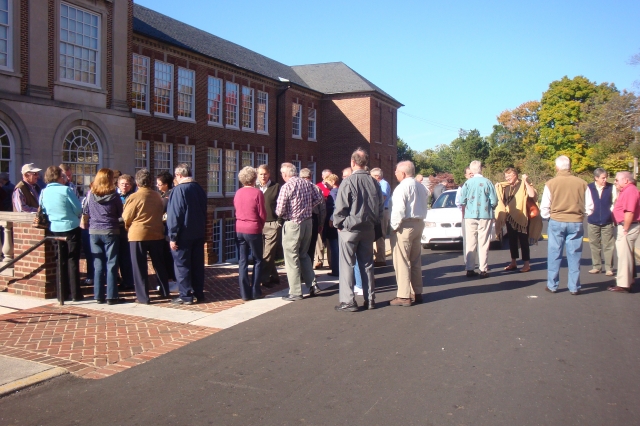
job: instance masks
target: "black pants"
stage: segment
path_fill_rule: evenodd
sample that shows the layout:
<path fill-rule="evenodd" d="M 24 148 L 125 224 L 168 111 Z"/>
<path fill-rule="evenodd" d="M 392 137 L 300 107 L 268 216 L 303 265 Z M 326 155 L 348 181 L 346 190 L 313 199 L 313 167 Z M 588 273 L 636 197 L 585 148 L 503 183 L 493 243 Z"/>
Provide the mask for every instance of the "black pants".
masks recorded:
<path fill-rule="evenodd" d="M 149 254 L 161 288 L 161 294 L 167 298 L 169 295 L 169 288 L 166 267 L 163 261 L 163 245 L 167 242 L 164 240 L 142 241 L 133 241 L 129 242 L 130 253 L 135 290 L 137 300 L 141 303 L 149 303 L 148 278 L 147 252 Z"/>
<path fill-rule="evenodd" d="M 174 268 L 180 291 L 180 298 L 185 301 L 193 301 L 194 296 L 199 300 L 204 300 L 204 277 L 205 273 L 204 260 L 204 237 L 193 240 L 181 240 L 177 242 L 178 249 L 172 252 L 174 263 Z"/>
<path fill-rule="evenodd" d="M 317 214 L 312 214 L 312 230 L 311 239 L 308 251 L 308 254 L 312 262 L 313 263 L 318 235 L 319 222 L 318 221 L 319 218 Z"/>
<path fill-rule="evenodd" d="M 165 240 L 163 246 L 163 259 L 169 280 L 175 281 L 176 280 L 174 268 L 174 263 L 169 241 Z"/>
<path fill-rule="evenodd" d="M 66 237 L 68 241 L 59 243 L 60 251 L 66 251 L 66 259 L 63 258 L 60 273 L 61 281 L 63 286 L 65 295 L 71 294 L 72 299 L 79 300 L 83 298 L 80 288 L 79 269 L 79 264 L 81 245 L 81 228 L 78 227 L 72 230 L 63 232 L 52 232 L 54 236 Z"/>
<path fill-rule="evenodd" d="M 522 253 L 522 261 L 530 261 L 530 251 L 528 233 L 519 233 L 507 222 L 506 224 L 510 251 L 511 255 L 511 259 L 517 259 L 519 256 L 518 245 L 519 241 Z"/>

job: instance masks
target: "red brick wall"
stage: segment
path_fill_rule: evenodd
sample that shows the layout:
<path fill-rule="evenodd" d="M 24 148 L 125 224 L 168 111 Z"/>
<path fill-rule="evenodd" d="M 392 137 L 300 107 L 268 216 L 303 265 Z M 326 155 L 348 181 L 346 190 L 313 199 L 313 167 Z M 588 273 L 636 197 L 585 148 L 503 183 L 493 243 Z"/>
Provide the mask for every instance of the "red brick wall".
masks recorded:
<path fill-rule="evenodd" d="M 0 290 L 21 295 L 43 298 L 56 297 L 56 265 L 53 244 L 49 240 L 14 265 L 14 277 L 0 276 Z M 45 237 L 45 231 L 34 227 L 29 223 L 16 223 L 13 226 L 14 249 L 15 257 Z"/>
<path fill-rule="evenodd" d="M 21 82 L 21 94 L 26 94 L 29 80 L 29 59 L 28 55 L 29 49 L 28 26 L 29 25 L 28 0 L 21 0 L 20 3 L 20 71 L 22 75 Z"/>

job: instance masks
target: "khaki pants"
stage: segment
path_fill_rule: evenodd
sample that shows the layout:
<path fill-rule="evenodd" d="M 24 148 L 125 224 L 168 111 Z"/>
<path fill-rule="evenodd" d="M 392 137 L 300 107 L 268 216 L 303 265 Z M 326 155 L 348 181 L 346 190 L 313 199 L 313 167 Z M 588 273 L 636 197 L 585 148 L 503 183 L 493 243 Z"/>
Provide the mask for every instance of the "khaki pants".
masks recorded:
<path fill-rule="evenodd" d="M 402 298 L 411 298 L 411 293 L 418 294 L 422 294 L 423 289 L 421 255 L 421 238 L 424 227 L 424 221 L 420 219 L 415 220 L 408 220 L 402 221 L 398 229 L 393 235 L 392 241 L 393 263 L 396 274 L 397 286 L 398 286 L 397 297 Z"/>
<path fill-rule="evenodd" d="M 614 248 L 615 242 L 614 233 L 614 226 L 611 222 L 610 224 L 598 225 L 588 224 L 588 234 L 591 252 L 593 269 L 602 270 L 602 254 L 604 254 L 604 264 L 606 272 L 613 271 L 614 263 Z"/>
<path fill-rule="evenodd" d="M 301 277 L 309 288 L 316 284 L 316 280 L 311 259 L 308 254 L 312 231 L 312 220 L 310 217 L 299 224 L 291 221 L 285 221 L 282 230 L 282 240 L 285 262 L 285 267 L 289 284 L 289 295 L 302 296 Z"/>
<path fill-rule="evenodd" d="M 623 231 L 623 225 L 618 225 L 617 230 L 616 248 L 618 259 L 618 264 L 616 280 L 616 285 L 620 287 L 629 288 L 632 286 L 635 280 L 634 278 L 635 262 L 634 251 L 635 243 L 640 233 L 640 227 L 637 223 L 633 223 L 630 227 L 626 236 Z"/>
<path fill-rule="evenodd" d="M 466 242 L 465 249 L 466 271 L 473 271 L 475 268 L 475 255 L 476 247 L 478 250 L 479 270 L 485 272 L 488 270 L 488 256 L 490 241 L 491 219 L 475 219 L 467 218 L 464 220 L 465 230 L 465 236 Z"/>
<path fill-rule="evenodd" d="M 375 262 L 386 262 L 386 258 L 385 253 L 386 252 L 385 241 L 388 231 L 390 220 L 390 210 L 386 207 L 383 212 L 383 217 L 381 223 L 382 237 L 375 241 Z"/>
<path fill-rule="evenodd" d="M 324 256 L 325 242 L 327 242 L 322 239 L 322 234 L 319 234 L 316 242 L 315 249 L 314 259 L 314 263 L 317 263 L 324 264 Z M 326 257 L 329 259 L 329 256 Z M 328 250 L 328 246 L 327 244 L 327 248 Z"/>
<path fill-rule="evenodd" d="M 263 261 L 261 277 L 261 283 L 275 282 L 279 281 L 279 277 L 275 263 L 280 237 L 280 231 L 281 227 L 276 220 L 265 223 L 263 230 Z"/>

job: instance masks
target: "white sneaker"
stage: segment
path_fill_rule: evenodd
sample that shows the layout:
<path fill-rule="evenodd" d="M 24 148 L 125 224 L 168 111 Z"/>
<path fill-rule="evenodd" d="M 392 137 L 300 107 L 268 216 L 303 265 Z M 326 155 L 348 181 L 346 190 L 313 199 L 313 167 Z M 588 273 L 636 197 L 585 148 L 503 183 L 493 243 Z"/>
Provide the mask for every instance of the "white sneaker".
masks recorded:
<path fill-rule="evenodd" d="M 354 287 L 354 293 L 355 295 L 359 295 L 361 296 L 363 295 L 363 291 L 362 288 Z"/>

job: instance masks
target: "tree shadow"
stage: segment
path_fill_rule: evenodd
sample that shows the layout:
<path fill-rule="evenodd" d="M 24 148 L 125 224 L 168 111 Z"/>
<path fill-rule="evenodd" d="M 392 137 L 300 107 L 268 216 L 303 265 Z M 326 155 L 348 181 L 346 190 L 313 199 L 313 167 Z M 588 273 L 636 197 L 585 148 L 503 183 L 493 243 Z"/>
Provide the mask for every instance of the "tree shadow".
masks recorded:
<path fill-rule="evenodd" d="M 532 280 L 512 281 L 504 281 L 499 283 L 489 284 L 485 284 L 454 288 L 423 294 L 426 302 L 435 302 L 456 297 L 462 297 L 471 295 L 515 290 L 527 287 L 541 282 L 541 279 L 530 279 Z"/>

